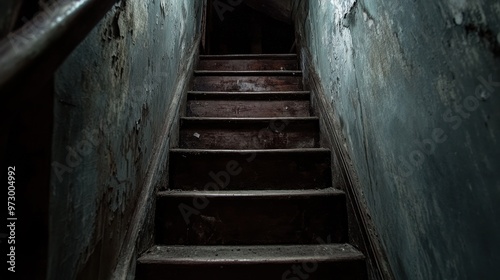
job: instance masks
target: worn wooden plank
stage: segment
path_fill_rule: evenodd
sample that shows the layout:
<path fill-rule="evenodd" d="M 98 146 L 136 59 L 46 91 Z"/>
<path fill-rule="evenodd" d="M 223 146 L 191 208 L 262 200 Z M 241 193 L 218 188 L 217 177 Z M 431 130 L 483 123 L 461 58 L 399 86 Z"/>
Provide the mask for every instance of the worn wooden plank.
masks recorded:
<path fill-rule="evenodd" d="M 285 100 L 310 100 L 310 91 L 282 91 L 248 92 L 225 92 L 217 91 L 213 92 L 209 91 L 188 91 L 188 100 L 257 100 L 262 101 Z"/>
<path fill-rule="evenodd" d="M 193 90 L 198 91 L 248 91 L 252 92 L 267 91 L 299 91 L 303 90 L 301 77 L 287 76 L 195 76 L 193 83 Z"/>
<path fill-rule="evenodd" d="M 145 254 L 139 258 L 137 269 L 137 279 L 161 280 L 165 279 L 176 280 L 196 280 L 205 278 L 223 280 L 252 280 L 301 279 L 316 280 L 332 279 L 339 280 L 359 280 L 366 279 L 366 268 L 363 255 L 351 245 L 345 244 L 319 244 L 313 245 L 220 246 L 154 246 Z M 293 267 L 297 267 L 302 278 L 297 275 L 297 268 L 294 271 Z"/>
<path fill-rule="evenodd" d="M 305 117 L 310 116 L 310 101 L 267 101 L 237 100 L 193 100 L 187 102 L 187 115 L 193 117 Z"/>
<path fill-rule="evenodd" d="M 203 59 L 199 61 L 197 70 L 208 70 L 231 71 L 254 70 L 298 70 L 299 68 L 297 60 L 283 59 L 242 59 L 238 60 L 224 59 Z"/>
<path fill-rule="evenodd" d="M 295 54 L 228 54 L 226 55 L 200 55 L 200 60 L 210 60 L 229 59 L 233 60 L 252 59 L 258 59 L 262 60 L 264 59 L 269 60 L 273 60 L 273 59 L 277 60 L 286 59 L 293 60 L 297 61 L 297 55 Z"/>
<path fill-rule="evenodd" d="M 310 92 L 306 91 L 261 92 L 214 92 L 188 91 L 187 112 L 187 116 L 194 117 L 305 117 L 310 116 Z"/>
<path fill-rule="evenodd" d="M 259 71 L 253 70 L 244 70 L 232 71 L 210 70 L 197 70 L 193 72 L 197 76 L 302 76 L 302 71 L 298 70 L 257 70 Z"/>
<path fill-rule="evenodd" d="M 180 148 L 207 149 L 275 149 L 298 148 L 312 148 L 319 147 L 319 119 L 312 117 L 307 118 L 197 118 L 181 118 L 180 141 Z"/>
<path fill-rule="evenodd" d="M 169 189 L 187 190 L 202 189 L 215 183 L 220 184 L 226 189 L 230 190 L 267 189 L 295 189 L 326 188 L 331 187 L 330 151 L 326 149 L 316 148 L 312 149 L 257 150 L 207 150 L 185 149 L 170 149 L 170 176 Z M 242 170 L 239 172 L 231 172 L 235 170 Z"/>

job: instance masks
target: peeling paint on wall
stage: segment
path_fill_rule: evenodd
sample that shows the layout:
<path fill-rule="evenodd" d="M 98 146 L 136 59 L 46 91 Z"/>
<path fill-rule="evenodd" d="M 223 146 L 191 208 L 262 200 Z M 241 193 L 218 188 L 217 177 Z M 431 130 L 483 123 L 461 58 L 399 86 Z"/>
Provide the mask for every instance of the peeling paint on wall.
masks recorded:
<path fill-rule="evenodd" d="M 72 168 L 52 170 L 62 177 L 52 176 L 51 189 L 49 257 L 48 279 L 109 279 L 118 259 L 141 188 L 144 184 L 154 148 L 161 139 L 161 130 L 166 122 L 167 110 L 173 98 L 187 54 L 200 30 L 200 18 L 203 1 L 147 1 L 131 0 L 119 2 L 71 55 L 56 73 L 55 114 L 53 153 L 54 162 L 70 163 Z M 84 156 L 75 148 L 85 137 L 85 131 L 95 131 L 96 143 Z M 155 174 L 155 180 L 160 181 L 165 174 Z"/>
<path fill-rule="evenodd" d="M 384 1 L 346 0 L 342 1 L 302 1 L 297 11 L 297 27 L 302 39 L 302 57 L 308 60 L 308 53 L 325 90 L 326 100 L 330 100 L 336 117 L 342 125 L 342 135 L 360 181 L 361 188 L 397 279 L 495 279 L 500 273 L 500 256 L 494 252 L 500 250 L 500 241 L 497 236 L 500 231 L 500 149 L 497 143 L 500 133 L 500 100 L 500 72 L 498 36 L 500 29 L 499 5 L 497 1 L 474 1 L 452 0 L 403 2 L 394 0 Z"/>

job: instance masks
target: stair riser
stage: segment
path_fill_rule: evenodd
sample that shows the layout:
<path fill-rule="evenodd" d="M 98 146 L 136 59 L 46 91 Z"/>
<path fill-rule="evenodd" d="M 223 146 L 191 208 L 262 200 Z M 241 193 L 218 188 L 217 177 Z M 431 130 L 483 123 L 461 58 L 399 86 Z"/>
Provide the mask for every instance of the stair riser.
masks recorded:
<path fill-rule="evenodd" d="M 260 60 L 284 59 L 297 60 L 298 58 L 296 54 L 289 53 L 287 54 L 236 54 L 214 55 L 201 55 L 199 56 L 200 60 L 220 59 L 235 60 L 249 59 Z"/>
<path fill-rule="evenodd" d="M 310 100 L 310 91 L 275 91 L 253 92 L 232 92 L 210 91 L 188 91 L 188 99 L 191 100 L 242 100 L 265 101 L 275 101 L 279 100 L 284 101 L 297 101 L 301 100 L 308 101 Z"/>
<path fill-rule="evenodd" d="M 327 279 L 344 280 L 359 280 L 366 279 L 366 268 L 363 260 L 354 260 L 337 263 L 317 262 L 297 263 L 293 262 L 272 264 L 250 264 L 210 265 L 170 264 L 147 264 L 139 263 L 137 269 L 137 279 L 141 279 L 158 280 L 162 279 L 177 280 L 193 280 L 206 279 L 229 280 L 292 280 L 306 279 L 309 280 L 323 280 Z"/>
<path fill-rule="evenodd" d="M 247 59 L 235 60 L 213 59 L 208 60 L 200 60 L 197 70 L 211 70 L 228 71 L 261 70 L 298 70 L 298 64 L 296 60 L 285 59 L 267 60 L 257 60 Z"/>
<path fill-rule="evenodd" d="M 174 245 L 237 245 L 300 244 L 318 244 L 318 236 L 322 240 L 330 240 L 334 243 L 341 243 L 347 241 L 347 225 L 344 194 L 330 195 L 304 196 L 292 197 L 235 197 L 173 196 L 159 197 L 157 202 L 156 219 L 157 230 L 156 232 L 157 244 Z"/>
<path fill-rule="evenodd" d="M 193 84 L 193 90 L 198 91 L 243 91 L 247 92 L 270 91 L 299 91 L 303 89 L 302 84 L 301 77 L 285 76 L 195 76 Z"/>
<path fill-rule="evenodd" d="M 331 186 L 330 152 L 312 153 L 307 152 L 301 153 L 234 153 L 228 154 L 204 153 L 198 154 L 175 152 L 170 153 L 170 188 L 182 190 L 203 190 L 206 186 L 216 182 L 223 186 L 225 190 L 246 190 L 253 189 L 257 190 L 276 189 L 299 189 L 326 188 Z"/>
<path fill-rule="evenodd" d="M 303 117 L 310 116 L 310 101 L 259 101 L 217 100 L 192 100 L 188 101 L 187 108 L 188 116 L 199 117 Z"/>
<path fill-rule="evenodd" d="M 297 148 L 314 148 L 319 146 L 319 123 L 315 121 L 290 122 L 282 129 L 276 129 L 285 124 L 281 121 L 271 122 L 245 123 L 237 122 L 203 122 L 183 121 L 181 126 L 180 135 L 180 148 L 203 149 L 274 149 Z"/>

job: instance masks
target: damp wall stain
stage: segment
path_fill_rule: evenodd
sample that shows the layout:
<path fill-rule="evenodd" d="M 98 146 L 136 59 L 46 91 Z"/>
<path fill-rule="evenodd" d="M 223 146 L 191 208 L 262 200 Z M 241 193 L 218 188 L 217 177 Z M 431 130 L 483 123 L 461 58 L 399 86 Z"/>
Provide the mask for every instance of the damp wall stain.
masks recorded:
<path fill-rule="evenodd" d="M 59 69 L 55 79 L 56 88 L 54 104 L 53 161 L 50 202 L 50 230 L 48 279 L 109 279 L 118 259 L 130 222 L 153 155 L 153 149 L 161 139 L 161 130 L 167 120 L 167 113 L 180 77 L 185 74 L 181 71 L 200 31 L 200 18 L 203 1 L 176 1 L 172 0 L 150 1 L 131 0 L 118 2 L 115 6 Z M 162 164 L 166 163 L 168 151 L 163 151 Z M 156 181 L 166 174 L 155 174 Z"/>
<path fill-rule="evenodd" d="M 309 58 L 320 78 L 324 93 L 334 109 L 333 115 L 342 125 L 341 133 L 358 178 L 360 187 L 393 271 L 397 279 L 496 279 L 500 273 L 500 238 L 500 144 L 500 62 L 498 53 L 500 41 L 500 4 L 496 1 L 456 1 L 448 0 L 428 1 L 366 0 L 294 1 L 296 26 L 301 37 L 301 52 L 303 60 Z"/>

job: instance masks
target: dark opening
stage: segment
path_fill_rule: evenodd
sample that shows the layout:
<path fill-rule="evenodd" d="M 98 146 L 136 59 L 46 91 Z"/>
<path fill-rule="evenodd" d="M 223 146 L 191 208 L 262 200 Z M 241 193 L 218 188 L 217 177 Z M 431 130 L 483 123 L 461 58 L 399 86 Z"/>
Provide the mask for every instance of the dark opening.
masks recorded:
<path fill-rule="evenodd" d="M 206 29 L 204 52 L 206 54 L 234 54 L 289 53 L 293 48 L 295 39 L 294 32 L 294 26 L 290 23 L 283 22 L 252 8 L 243 1 L 239 4 L 232 6 L 230 5 L 241 1 L 234 1 L 210 0 L 208 3 Z"/>

